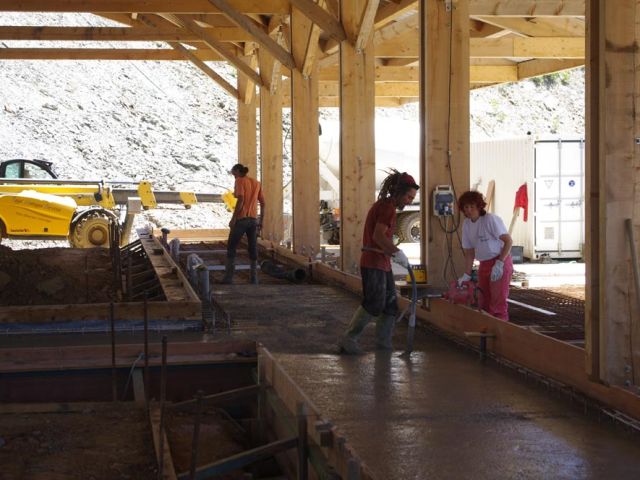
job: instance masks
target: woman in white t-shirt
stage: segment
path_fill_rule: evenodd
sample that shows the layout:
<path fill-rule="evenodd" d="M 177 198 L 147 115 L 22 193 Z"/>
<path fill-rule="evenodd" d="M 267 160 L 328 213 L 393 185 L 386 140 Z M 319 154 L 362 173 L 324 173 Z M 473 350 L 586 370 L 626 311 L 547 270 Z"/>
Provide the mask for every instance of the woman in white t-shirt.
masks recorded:
<path fill-rule="evenodd" d="M 513 241 L 500 217 L 485 211 L 486 204 L 481 193 L 474 191 L 467 191 L 460 196 L 458 203 L 460 211 L 464 213 L 465 217 L 462 230 L 462 245 L 465 256 L 465 271 L 458 281 L 460 283 L 470 280 L 474 259 L 478 259 L 480 263 L 478 274 L 478 286 L 480 290 L 479 300 L 480 308 L 488 313 L 505 321 L 509 321 L 507 303 L 510 281 L 513 270 L 512 260 L 510 252 Z"/>

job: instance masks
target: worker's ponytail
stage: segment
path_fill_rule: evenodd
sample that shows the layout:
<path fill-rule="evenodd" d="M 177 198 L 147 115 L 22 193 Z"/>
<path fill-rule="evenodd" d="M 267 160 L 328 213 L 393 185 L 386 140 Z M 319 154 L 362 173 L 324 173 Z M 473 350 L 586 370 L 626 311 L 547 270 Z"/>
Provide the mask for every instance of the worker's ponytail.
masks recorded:
<path fill-rule="evenodd" d="M 378 197 L 378 199 L 387 199 L 392 198 L 406 194 L 411 189 L 419 189 L 419 188 L 412 176 L 405 172 L 399 172 L 394 169 L 388 169 L 389 174 L 382 183 Z"/>
<path fill-rule="evenodd" d="M 237 163 L 232 167 L 231 172 L 232 173 L 236 172 L 237 173 L 242 177 L 246 176 L 249 170 L 249 168 L 239 163 Z"/>

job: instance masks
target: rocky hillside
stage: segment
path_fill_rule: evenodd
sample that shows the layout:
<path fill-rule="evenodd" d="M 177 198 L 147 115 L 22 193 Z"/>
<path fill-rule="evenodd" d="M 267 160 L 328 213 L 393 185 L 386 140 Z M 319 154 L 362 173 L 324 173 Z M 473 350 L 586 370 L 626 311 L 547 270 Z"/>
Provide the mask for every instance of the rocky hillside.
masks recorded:
<path fill-rule="evenodd" d="M 236 105 L 224 91 L 198 70 L 185 62 L 144 62 L 0 61 L 0 159 L 19 158 L 40 158 L 52 160 L 61 176 L 71 178 L 123 180 L 150 179 L 157 188 L 220 192 L 232 185 L 231 178 L 226 172 L 237 161 L 236 144 Z M 572 136 L 584 135 L 584 74 L 582 69 L 515 84 L 474 90 L 471 94 L 471 139 L 525 135 L 528 131 L 537 135 Z M 221 206 L 207 206 L 188 212 L 154 210 L 146 213 L 143 221 L 171 227 L 218 227 L 226 225 L 229 216 Z M 56 16 L 59 25 L 109 25 L 95 16 L 85 15 L 80 18 L 62 14 Z M 410 105 L 400 109 L 379 109 L 379 115 L 418 120 L 418 105 Z M 0 14 L 0 25 L 37 24 L 37 15 L 28 20 L 23 16 Z M 216 67 L 230 82 L 235 83 L 234 70 Z M 322 111 L 324 117 L 336 117 L 336 111 Z"/>

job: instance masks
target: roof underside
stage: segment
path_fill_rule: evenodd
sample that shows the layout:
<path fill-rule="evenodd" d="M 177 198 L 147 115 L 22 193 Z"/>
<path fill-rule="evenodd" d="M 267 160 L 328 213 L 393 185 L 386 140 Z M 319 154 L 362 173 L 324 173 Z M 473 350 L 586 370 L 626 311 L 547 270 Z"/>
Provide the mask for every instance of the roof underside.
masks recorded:
<path fill-rule="evenodd" d="M 312 22 L 316 31 L 317 48 L 306 55 L 319 65 L 320 106 L 338 105 L 338 53 L 340 42 L 346 38 L 345 30 L 338 21 L 339 0 L 161 0 L 25 0 L 18 2 L 0 0 L 0 12 L 12 12 L 10 25 L 0 17 L 0 60 L 190 60 L 233 95 L 242 98 L 242 93 L 216 73 L 217 62 L 228 62 L 253 83 L 264 85 L 267 81 L 261 74 L 255 55 L 263 48 L 283 67 L 280 71 L 286 76 L 292 68 L 303 69 L 293 59 L 289 45 L 291 10 L 297 9 Z M 585 49 L 585 0 L 469 0 L 470 56 L 470 87 L 475 88 L 520 80 L 584 65 Z M 418 2 L 405 0 L 368 0 L 359 38 L 348 38 L 356 45 L 372 36 L 376 59 L 376 104 L 381 105 L 400 105 L 418 100 L 419 83 L 418 57 L 420 48 Z M 57 26 L 48 15 L 41 15 L 38 26 L 15 20 L 33 12 L 81 13 L 70 26 Z M 370 19 L 365 32 L 367 13 Z"/>

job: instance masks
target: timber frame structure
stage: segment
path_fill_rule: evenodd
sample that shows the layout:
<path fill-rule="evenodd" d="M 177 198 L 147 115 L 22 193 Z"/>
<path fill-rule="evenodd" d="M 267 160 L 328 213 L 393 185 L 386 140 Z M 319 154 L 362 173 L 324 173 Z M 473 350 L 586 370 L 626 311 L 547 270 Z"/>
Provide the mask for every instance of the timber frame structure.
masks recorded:
<path fill-rule="evenodd" d="M 258 153 L 257 114 L 260 118 L 259 148 L 261 175 L 269 206 L 262 236 L 273 245 L 283 240 L 282 209 L 282 107 L 292 108 L 293 253 L 309 258 L 319 253 L 319 224 L 318 109 L 323 106 L 339 106 L 341 122 L 341 271 L 355 273 L 360 249 L 360 237 L 367 210 L 374 197 L 374 108 L 420 101 L 421 129 L 421 186 L 427 194 L 438 184 L 453 184 L 458 193 L 469 188 L 469 91 L 473 88 L 517 80 L 585 65 L 587 84 L 587 233 L 587 271 L 586 360 L 585 371 L 594 385 L 612 385 L 637 394 L 640 383 L 640 279 L 635 251 L 640 214 L 637 172 L 640 164 L 638 116 L 640 4 L 637 0 L 174 0 L 26 0 L 15 2 L 0 0 L 0 12 L 87 12 L 117 22 L 121 26 L 100 27 L 0 26 L 0 60 L 69 59 L 96 60 L 179 60 L 191 62 L 221 86 L 238 104 L 238 160 L 256 171 Z M 446 233 L 428 223 L 428 194 L 422 196 L 422 257 L 434 279 L 444 270 Z M 236 86 L 215 70 L 221 60 L 238 70 Z M 95 48 L 74 46 L 73 42 L 120 42 L 121 48 Z M 166 42 L 166 48 L 133 48 L 129 42 Z M 20 41 L 39 41 L 43 47 L 21 48 Z M 457 314 L 442 310 L 443 319 L 454 321 Z M 456 252 L 453 263 L 461 266 L 462 256 Z M 46 48 L 46 42 L 56 42 L 54 48 Z"/>

